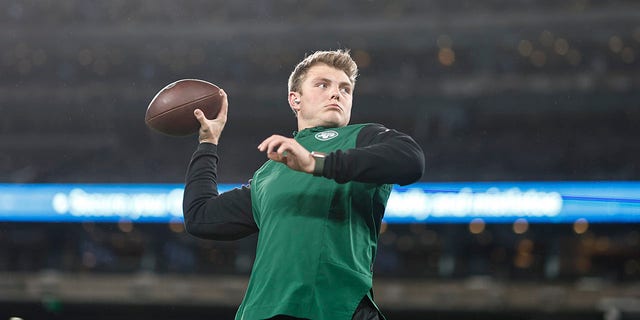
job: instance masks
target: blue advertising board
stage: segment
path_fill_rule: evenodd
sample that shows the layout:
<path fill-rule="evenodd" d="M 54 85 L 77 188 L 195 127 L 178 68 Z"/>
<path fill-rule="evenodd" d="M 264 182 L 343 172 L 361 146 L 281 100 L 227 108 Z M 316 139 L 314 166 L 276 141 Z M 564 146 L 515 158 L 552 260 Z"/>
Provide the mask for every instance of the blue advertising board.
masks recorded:
<path fill-rule="evenodd" d="M 523 218 L 532 223 L 572 223 L 581 218 L 594 223 L 602 222 L 619 223 L 640 222 L 640 182 L 615 181 L 611 182 L 479 182 L 457 183 L 418 183 L 403 187 L 394 186 L 387 207 L 384 220 L 388 223 L 467 223 L 474 219 L 482 219 L 488 223 L 508 223 Z M 183 185 L 179 184 L 0 184 L 0 221 L 41 222 L 114 222 L 123 221 L 161 223 L 182 220 L 182 205 Z M 224 184 L 219 186 L 220 193 L 241 186 L 239 184 Z"/>

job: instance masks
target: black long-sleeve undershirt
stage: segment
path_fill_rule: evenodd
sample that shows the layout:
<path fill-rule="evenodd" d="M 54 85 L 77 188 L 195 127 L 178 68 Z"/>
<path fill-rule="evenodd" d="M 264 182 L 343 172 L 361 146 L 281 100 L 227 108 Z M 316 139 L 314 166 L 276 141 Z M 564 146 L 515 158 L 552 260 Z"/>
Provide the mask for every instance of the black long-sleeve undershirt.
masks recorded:
<path fill-rule="evenodd" d="M 219 240 L 233 240 L 242 238 L 258 231 L 252 212 L 251 193 L 249 186 L 244 186 L 219 194 L 217 186 L 217 165 L 219 161 L 216 144 L 201 143 L 193 155 L 187 171 L 183 205 L 185 227 L 190 234 L 203 238 Z M 362 128 L 358 135 L 355 149 L 339 150 L 329 153 L 326 158 L 323 176 L 341 183 L 352 181 L 371 183 L 407 185 L 422 178 L 425 168 L 423 151 L 413 139 L 405 134 L 378 124 L 371 124 Z"/>
<path fill-rule="evenodd" d="M 338 150 L 329 154 L 325 160 L 323 176 L 334 180 L 339 183 L 353 181 L 370 183 L 407 185 L 420 179 L 424 172 L 425 161 L 423 152 L 419 145 L 409 136 L 392 129 L 388 129 L 379 124 L 371 124 L 364 127 L 360 132 L 356 140 L 356 148 L 345 150 Z"/>

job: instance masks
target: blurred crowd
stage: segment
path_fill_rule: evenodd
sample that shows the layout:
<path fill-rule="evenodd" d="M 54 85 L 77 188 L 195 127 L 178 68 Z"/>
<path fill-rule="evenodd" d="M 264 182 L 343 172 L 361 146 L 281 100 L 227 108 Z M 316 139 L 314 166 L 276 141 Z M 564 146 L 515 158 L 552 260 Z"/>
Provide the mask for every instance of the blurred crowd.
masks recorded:
<path fill-rule="evenodd" d="M 498 281 L 544 281 L 552 283 L 570 282 L 585 278 L 593 278 L 612 283 L 621 283 L 640 280 L 640 233 L 634 225 L 573 224 L 525 224 L 521 222 L 513 224 L 383 224 L 374 271 L 377 277 L 428 279 L 463 279 L 480 276 L 485 276 Z M 0 225 L 0 272 L 35 272 L 54 271 L 65 273 L 123 274 L 146 272 L 159 274 L 206 275 L 249 275 L 255 254 L 255 236 L 232 242 L 201 240 L 186 234 L 180 222 L 165 224 L 134 224 L 124 221 L 117 224 L 84 223 L 80 224 L 25 224 L 8 226 L 7 222 Z"/>
<path fill-rule="evenodd" d="M 640 113 L 637 108 L 640 64 L 640 27 L 633 15 L 639 7 L 635 1 L 481 1 L 358 1 L 338 4 L 331 1 L 263 1 L 258 6 L 197 1 L 172 2 L 112 1 L 97 4 L 66 0 L 61 2 L 9 1 L 0 2 L 1 30 L 0 103 L 6 111 L 0 122 L 0 182 L 180 182 L 196 139 L 168 137 L 152 132 L 142 122 L 148 101 L 165 85 L 181 78 L 201 78 L 222 86 L 231 96 L 230 120 L 223 140 L 223 182 L 246 182 L 263 159 L 253 146 L 272 133 L 290 134 L 295 122 L 286 104 L 286 79 L 295 61 L 316 49 L 349 47 L 361 69 L 354 103 L 353 122 L 380 122 L 413 135 L 427 153 L 428 172 L 423 181 L 528 180 L 631 180 L 640 178 L 637 164 Z M 298 15 L 285 14 L 293 6 Z"/>

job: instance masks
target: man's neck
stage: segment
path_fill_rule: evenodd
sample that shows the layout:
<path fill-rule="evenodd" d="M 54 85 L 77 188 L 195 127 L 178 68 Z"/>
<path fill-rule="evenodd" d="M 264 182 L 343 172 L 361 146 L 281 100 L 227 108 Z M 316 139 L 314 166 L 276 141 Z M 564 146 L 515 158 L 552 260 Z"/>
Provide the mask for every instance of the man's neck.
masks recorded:
<path fill-rule="evenodd" d="M 334 124 L 323 124 L 319 123 L 315 124 L 305 123 L 298 122 L 298 132 L 307 129 L 319 127 L 333 128 L 340 127 L 344 127 L 342 126 L 338 126 Z"/>

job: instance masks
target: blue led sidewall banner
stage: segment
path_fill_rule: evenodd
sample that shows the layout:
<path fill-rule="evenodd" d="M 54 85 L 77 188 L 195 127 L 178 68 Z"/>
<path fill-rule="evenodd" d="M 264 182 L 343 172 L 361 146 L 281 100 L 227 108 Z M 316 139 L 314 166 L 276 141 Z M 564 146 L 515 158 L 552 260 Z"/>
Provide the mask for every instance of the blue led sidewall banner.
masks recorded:
<path fill-rule="evenodd" d="M 394 186 L 387 205 L 384 221 L 388 223 L 467 223 L 475 219 L 481 219 L 488 223 L 509 223 L 521 218 L 533 223 L 572 223 L 579 219 L 585 219 L 590 222 L 604 222 L 615 223 L 640 222 L 640 182 L 479 182 L 457 183 L 418 183 L 402 187 Z M 183 184 L 0 184 L 0 221 L 33 222 L 116 222 L 125 220 L 135 222 L 156 222 L 161 223 L 182 221 L 182 206 Z M 223 192 L 242 186 L 239 184 L 219 184 L 219 191 Z"/>
<path fill-rule="evenodd" d="M 536 223 L 572 223 L 579 219 L 585 219 L 590 222 L 640 222 L 640 182 L 483 182 L 481 183 L 445 183 L 417 184 L 406 187 L 395 187 L 388 202 L 385 216 L 388 221 L 401 222 L 466 223 L 478 218 L 490 223 L 508 223 L 520 218 Z"/>

